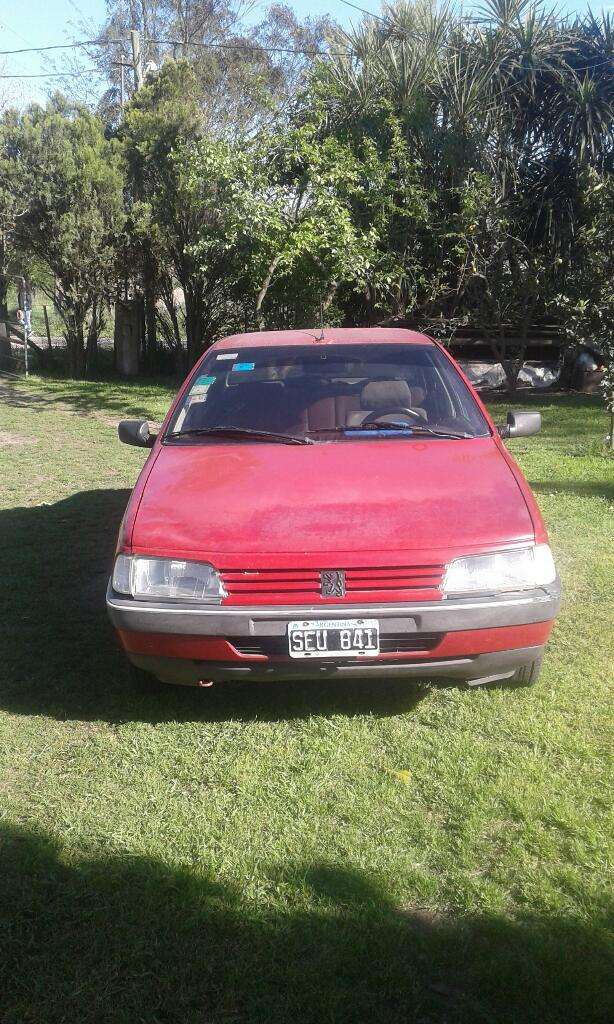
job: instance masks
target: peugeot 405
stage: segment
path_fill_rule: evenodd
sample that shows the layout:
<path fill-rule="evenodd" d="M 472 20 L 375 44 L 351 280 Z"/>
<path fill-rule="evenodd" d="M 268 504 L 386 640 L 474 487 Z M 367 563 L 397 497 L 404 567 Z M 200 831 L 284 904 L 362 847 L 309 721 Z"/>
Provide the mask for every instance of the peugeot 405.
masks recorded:
<path fill-rule="evenodd" d="M 215 680 L 347 677 L 454 679 L 473 685 L 505 681 L 517 685 L 535 681 L 560 600 L 560 586 L 543 521 L 528 484 L 502 438 L 535 434 L 540 428 L 539 412 L 509 412 L 505 425 L 497 427 L 451 355 L 430 337 L 407 330 L 378 328 L 251 333 L 224 338 L 211 346 L 188 376 L 157 435 L 142 421 L 124 421 L 118 426 L 121 441 L 151 449 L 124 515 L 106 602 L 125 653 L 136 668 L 171 683 L 203 685 Z"/>

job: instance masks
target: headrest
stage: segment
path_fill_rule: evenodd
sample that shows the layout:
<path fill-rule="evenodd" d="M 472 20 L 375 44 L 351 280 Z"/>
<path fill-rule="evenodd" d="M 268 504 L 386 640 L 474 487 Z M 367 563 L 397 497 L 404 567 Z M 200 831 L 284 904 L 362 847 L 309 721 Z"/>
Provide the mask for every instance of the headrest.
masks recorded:
<path fill-rule="evenodd" d="M 383 380 L 369 382 L 363 388 L 361 394 L 361 408 L 376 411 L 394 410 L 404 408 L 412 408 L 412 394 L 408 383 L 404 380 Z"/>

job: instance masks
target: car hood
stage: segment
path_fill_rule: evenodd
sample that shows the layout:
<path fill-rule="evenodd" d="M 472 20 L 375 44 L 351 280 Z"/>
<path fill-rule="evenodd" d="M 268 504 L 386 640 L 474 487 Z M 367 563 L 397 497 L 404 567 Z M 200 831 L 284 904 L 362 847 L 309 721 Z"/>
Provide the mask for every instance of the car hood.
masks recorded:
<path fill-rule="evenodd" d="M 533 525 L 523 494 L 507 461 L 491 437 L 468 440 L 410 440 L 344 441 L 301 447 L 259 442 L 162 445 L 153 461 L 134 521 L 130 546 L 135 552 L 209 559 L 219 566 L 259 564 L 258 556 L 276 555 L 276 564 L 293 564 L 299 554 L 307 561 L 321 554 L 345 555 L 345 564 L 379 562 L 385 550 L 388 562 L 418 550 L 426 558 L 534 539 Z"/>

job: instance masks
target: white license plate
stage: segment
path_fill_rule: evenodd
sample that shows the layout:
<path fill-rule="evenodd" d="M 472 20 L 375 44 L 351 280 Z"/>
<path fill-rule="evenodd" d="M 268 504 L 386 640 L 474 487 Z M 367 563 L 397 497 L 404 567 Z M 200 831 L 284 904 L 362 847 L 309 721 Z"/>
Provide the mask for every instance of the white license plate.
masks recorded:
<path fill-rule="evenodd" d="M 373 657 L 379 655 L 379 622 L 375 619 L 348 619 L 338 620 L 291 621 L 288 625 L 289 656 L 293 658 L 320 658 Z"/>

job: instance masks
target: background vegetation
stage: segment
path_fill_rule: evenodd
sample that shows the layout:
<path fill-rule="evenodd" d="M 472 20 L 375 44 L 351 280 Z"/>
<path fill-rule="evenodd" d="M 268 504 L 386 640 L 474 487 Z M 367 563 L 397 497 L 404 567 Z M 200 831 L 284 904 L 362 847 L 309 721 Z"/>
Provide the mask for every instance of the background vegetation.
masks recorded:
<path fill-rule="evenodd" d="M 606 355 L 612 344 L 614 63 L 611 15 L 562 18 L 534 0 L 489 0 L 471 15 L 423 0 L 396 0 L 346 33 L 328 21 L 299 23 L 285 7 L 272 6 L 261 24 L 248 29 L 233 7 L 224 3 L 204 7 L 149 0 L 140 5 L 113 0 L 95 57 L 108 72 L 110 88 L 93 110 L 56 95 L 47 107 L 5 112 L 0 127 L 0 274 L 27 272 L 52 292 L 68 348 L 68 372 L 81 377 L 95 365 L 97 341 L 117 297 L 138 296 L 143 312 L 142 357 L 154 368 L 165 348 L 185 368 L 221 333 L 255 327 L 302 326 L 317 322 L 321 305 L 330 324 L 411 322 L 448 338 L 459 325 L 473 325 L 489 342 L 513 389 L 532 327 L 545 321 L 597 340 Z M 127 105 L 118 107 L 117 60 L 126 57 L 127 28 L 141 27 L 147 56 L 159 62 L 136 91 L 126 78 Z"/>

